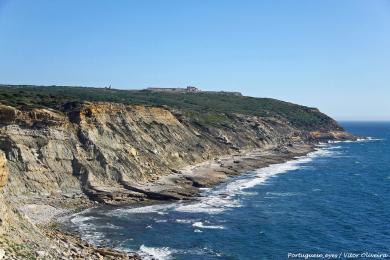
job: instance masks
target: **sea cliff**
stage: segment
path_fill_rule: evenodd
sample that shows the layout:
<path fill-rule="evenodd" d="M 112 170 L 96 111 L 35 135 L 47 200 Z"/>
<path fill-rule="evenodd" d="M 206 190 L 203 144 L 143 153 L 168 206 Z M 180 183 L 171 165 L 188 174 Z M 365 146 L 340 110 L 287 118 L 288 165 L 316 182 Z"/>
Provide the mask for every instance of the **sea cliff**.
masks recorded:
<path fill-rule="evenodd" d="M 171 200 L 188 199 L 197 195 L 197 188 L 217 183 L 234 174 L 306 153 L 311 150 L 316 143 L 331 140 L 343 140 L 356 138 L 347 133 L 332 119 L 315 109 L 275 100 L 213 94 L 169 94 L 107 90 L 84 89 L 80 88 L 4 86 L 0 88 L 0 186 L 1 218 L 0 227 L 1 245 L 11 259 L 21 255 L 33 258 L 81 258 L 85 256 L 128 259 L 138 257 L 106 249 L 99 249 L 58 231 L 55 227 L 48 229 L 52 219 L 71 210 L 102 204 L 118 205 L 151 200 Z M 198 175 L 186 175 L 186 167 L 208 161 L 218 163 L 213 172 L 223 173 L 224 177 L 217 178 L 204 168 Z M 167 188 L 155 188 L 155 183 L 160 183 L 168 176 L 176 176 Z M 240 158 L 232 161 L 225 159 L 233 156 Z M 67 244 L 77 248 L 72 250 Z"/>

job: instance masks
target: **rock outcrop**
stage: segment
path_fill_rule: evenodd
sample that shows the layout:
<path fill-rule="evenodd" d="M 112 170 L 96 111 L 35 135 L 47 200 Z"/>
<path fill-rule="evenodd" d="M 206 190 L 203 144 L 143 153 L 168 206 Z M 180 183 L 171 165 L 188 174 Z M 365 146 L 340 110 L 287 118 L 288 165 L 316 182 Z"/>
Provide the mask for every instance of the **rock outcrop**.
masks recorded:
<path fill-rule="evenodd" d="M 83 204 L 86 200 L 112 204 L 119 204 L 149 199 L 178 199 L 175 194 L 145 190 L 141 184 L 154 181 L 165 175 L 176 173 L 185 166 L 213 159 L 220 156 L 256 149 L 271 149 L 281 150 L 298 143 L 307 143 L 333 139 L 347 139 L 352 137 L 341 130 L 334 121 L 330 121 L 329 127 L 316 130 L 300 128 L 289 122 L 286 118 L 270 116 L 264 117 L 232 113 L 220 115 L 229 120 L 217 126 L 210 124 L 201 124 L 179 109 L 101 102 L 67 103 L 57 110 L 42 108 L 24 110 L 0 104 L 0 235 L 12 232 L 16 234 L 12 241 L 0 238 L 0 245 L 6 246 L 10 243 L 22 243 L 28 241 L 39 241 L 39 244 L 29 243 L 32 249 L 41 252 L 42 247 L 52 246 L 41 232 L 14 207 L 27 198 L 59 198 L 55 201 L 66 203 L 67 198 L 75 198 Z M 188 179 L 189 184 L 201 186 L 209 182 L 204 179 Z"/>
<path fill-rule="evenodd" d="M 2 188 L 7 183 L 8 175 L 8 169 L 6 163 L 6 159 L 5 155 L 1 150 L 0 152 L 0 188 Z"/>
<path fill-rule="evenodd" d="M 8 210 L 9 210 L 6 202 L 4 199 L 3 191 L 3 187 L 6 185 L 8 176 L 8 169 L 6 165 L 6 159 L 5 155 L 1 150 L 0 153 L 0 234 L 1 236 L 4 232 L 8 223 L 7 223 L 9 218 L 8 215 Z"/>
<path fill-rule="evenodd" d="M 177 110 L 170 110 L 166 108 L 108 103 L 84 103 L 80 105 L 67 104 L 62 111 L 43 109 L 28 111 L 22 111 L 6 106 L 1 106 L 0 148 L 6 156 L 10 173 L 9 182 L 6 189 L 9 194 L 17 195 L 34 193 L 48 196 L 54 194 L 83 192 L 94 200 L 115 204 L 157 196 L 153 194 L 148 194 L 138 188 L 136 184 L 150 181 L 190 164 L 239 151 L 276 146 L 282 146 L 290 143 L 311 141 L 317 139 L 329 139 L 346 135 L 337 130 L 310 132 L 295 128 L 287 121 L 281 118 L 266 118 L 236 114 L 229 114 L 231 124 L 221 127 L 210 127 L 197 124 Z"/>

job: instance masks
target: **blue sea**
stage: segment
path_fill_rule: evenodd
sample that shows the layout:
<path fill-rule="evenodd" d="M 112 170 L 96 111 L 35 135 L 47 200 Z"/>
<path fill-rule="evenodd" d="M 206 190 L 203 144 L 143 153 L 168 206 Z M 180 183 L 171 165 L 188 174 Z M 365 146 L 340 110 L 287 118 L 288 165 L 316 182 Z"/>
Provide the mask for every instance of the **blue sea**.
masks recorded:
<path fill-rule="evenodd" d="M 136 207 L 104 208 L 93 209 L 74 215 L 70 220 L 70 228 L 78 232 L 84 238 L 98 245 L 109 246 L 123 250 L 136 251 L 147 259 L 284 259 L 316 256 L 326 258 L 346 258 L 353 253 L 360 259 L 371 254 L 390 254 L 390 123 L 355 123 L 341 123 L 351 133 L 370 138 L 354 142 L 339 142 L 320 145 L 315 152 L 295 160 L 246 173 L 214 188 L 203 190 L 203 197 L 193 202 L 179 202 Z"/>

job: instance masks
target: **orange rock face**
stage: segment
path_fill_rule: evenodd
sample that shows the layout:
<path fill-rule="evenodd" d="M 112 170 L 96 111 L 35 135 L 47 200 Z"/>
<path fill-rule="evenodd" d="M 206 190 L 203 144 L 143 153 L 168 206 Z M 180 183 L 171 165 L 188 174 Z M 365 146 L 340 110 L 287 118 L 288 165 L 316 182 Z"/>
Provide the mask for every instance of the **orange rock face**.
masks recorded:
<path fill-rule="evenodd" d="M 80 111 L 80 116 L 82 119 L 89 118 L 93 117 L 98 119 L 108 115 L 123 114 L 131 118 L 135 121 L 140 120 L 147 122 L 154 122 L 169 125 L 176 125 L 179 123 L 175 116 L 168 110 L 163 108 L 157 107 L 150 107 L 138 105 L 127 105 L 111 103 L 103 102 L 96 103 L 86 104 L 84 108 Z"/>

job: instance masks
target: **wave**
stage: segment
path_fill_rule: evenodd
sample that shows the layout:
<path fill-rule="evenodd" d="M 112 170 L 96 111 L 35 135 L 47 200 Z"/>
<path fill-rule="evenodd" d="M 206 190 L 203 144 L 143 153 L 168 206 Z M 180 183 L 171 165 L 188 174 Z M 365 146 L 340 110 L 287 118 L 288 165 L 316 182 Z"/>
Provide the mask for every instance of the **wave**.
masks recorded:
<path fill-rule="evenodd" d="M 136 207 L 127 207 L 106 211 L 105 215 L 118 217 L 123 216 L 128 216 L 132 214 L 152 214 L 165 215 L 171 212 L 187 213 L 196 214 L 201 213 L 213 215 L 214 214 L 220 214 L 231 209 L 242 207 L 241 198 L 256 194 L 257 193 L 249 189 L 259 185 L 263 185 L 272 178 L 278 175 L 303 168 L 315 158 L 320 157 L 328 157 L 336 155 L 340 146 L 331 146 L 329 145 L 316 148 L 316 151 L 312 152 L 305 156 L 297 157 L 293 160 L 258 169 L 231 180 L 212 189 L 208 188 L 202 191 L 202 195 L 197 202 L 177 202 Z M 83 215 L 86 211 L 79 214 L 75 214 L 70 221 L 77 227 L 82 238 L 96 245 L 103 243 L 109 239 L 103 231 L 99 232 L 101 229 L 94 225 L 96 217 Z M 181 223 L 193 228 L 193 232 L 197 233 L 206 232 L 209 230 L 220 230 L 225 229 L 225 225 L 210 223 L 202 216 L 184 214 L 178 218 L 172 219 L 177 223 Z M 179 254 L 183 250 L 164 247 L 150 247 L 141 245 L 138 252 L 144 259 L 169 259 L 173 258 L 172 254 Z M 293 193 L 284 193 L 268 192 L 267 195 L 273 198 L 284 196 L 294 196 L 299 194 Z M 153 216 L 154 223 L 158 223 L 171 222 L 171 219 L 160 216 Z M 105 229 L 117 229 L 115 225 L 105 227 Z M 152 228 L 153 223 L 147 223 L 146 228 Z M 202 252 L 208 254 L 209 252 Z"/>
<path fill-rule="evenodd" d="M 274 196 L 279 197 L 288 197 L 293 196 L 300 195 L 300 193 L 294 192 L 284 192 L 286 193 L 280 192 L 267 192 L 266 195 Z"/>
<path fill-rule="evenodd" d="M 168 247 L 148 247 L 144 245 L 141 245 L 139 250 L 138 253 L 143 259 L 150 260 L 163 260 L 172 259 L 172 253 L 174 253 L 174 250 L 173 250 Z"/>
<path fill-rule="evenodd" d="M 332 147 L 327 146 L 319 148 L 305 156 L 297 157 L 293 160 L 282 163 L 270 165 L 270 166 L 256 170 L 249 174 L 245 175 L 213 189 L 205 189 L 201 197 L 198 202 L 181 202 L 165 204 L 152 205 L 140 207 L 122 208 L 110 211 L 106 214 L 118 216 L 122 214 L 126 215 L 131 214 L 143 214 L 156 213 L 162 215 L 166 214 L 170 211 L 194 213 L 219 214 L 229 209 L 241 207 L 241 203 L 237 195 L 252 195 L 257 194 L 245 190 L 264 183 L 271 178 L 279 174 L 284 173 L 302 168 L 306 164 L 310 162 L 316 157 L 328 157 L 337 154 L 335 150 L 339 148 L 338 146 Z"/>
<path fill-rule="evenodd" d="M 187 255 L 197 256 L 196 260 L 197 259 L 203 259 L 205 255 L 208 256 L 214 256 L 219 258 L 223 255 L 214 249 L 206 247 L 201 247 L 190 249 L 174 249 L 167 247 L 149 247 L 142 244 L 137 252 L 143 259 L 150 260 L 167 260 L 175 258 L 174 254 L 186 256 Z M 202 233 L 204 231 L 195 228 L 194 232 L 198 233 Z M 129 250 L 124 250 L 127 251 Z"/>
<path fill-rule="evenodd" d="M 206 229 L 224 229 L 224 226 L 216 225 L 204 225 L 203 222 L 196 222 L 191 225 L 194 227 Z"/>
<path fill-rule="evenodd" d="M 90 216 L 85 216 L 81 215 L 83 212 L 76 214 L 70 219 L 70 221 L 73 225 L 77 227 L 78 231 L 78 232 L 83 240 L 89 241 L 91 243 L 96 245 L 103 241 L 105 237 L 105 234 L 101 232 L 95 230 L 96 226 L 90 222 L 97 219 L 96 217 Z M 115 225 L 110 226 L 108 225 L 105 227 L 109 228 L 113 228 L 114 226 Z"/>
<path fill-rule="evenodd" d="M 198 202 L 187 204 L 179 204 L 172 209 L 179 212 L 194 213 L 198 213 L 219 214 L 229 209 L 243 206 L 242 205 L 237 195 L 244 195 L 247 193 L 245 190 L 264 183 L 271 178 L 279 174 L 284 173 L 302 168 L 307 163 L 311 162 L 316 157 L 328 157 L 337 154 L 333 150 L 337 148 L 328 149 L 329 147 L 325 148 L 319 148 L 315 151 L 310 153 L 306 156 L 298 157 L 294 160 L 288 161 L 283 163 L 275 164 L 254 171 L 253 174 L 249 174 L 232 181 L 206 193 Z"/>
<path fill-rule="evenodd" d="M 107 215 L 117 216 L 121 214 L 143 214 L 156 213 L 160 215 L 163 215 L 167 213 L 165 212 L 175 207 L 175 204 L 158 204 L 156 205 L 145 206 L 139 207 L 131 207 L 119 208 L 106 213 L 108 214 Z"/>
<path fill-rule="evenodd" d="M 106 215 L 113 216 L 117 216 L 133 214 L 146 214 L 155 213 L 161 215 L 169 214 L 170 211 L 189 213 L 222 214 L 225 211 L 237 208 L 242 207 L 241 197 L 254 194 L 247 190 L 258 185 L 264 184 L 271 178 L 283 173 L 300 169 L 317 157 L 328 157 L 337 154 L 336 148 L 325 147 L 321 147 L 305 156 L 296 158 L 293 160 L 282 163 L 270 165 L 270 166 L 256 170 L 224 184 L 222 184 L 212 189 L 205 189 L 198 202 L 180 202 L 152 205 L 140 207 L 134 207 L 120 208 L 106 212 Z M 97 231 L 92 223 L 94 221 L 94 217 L 76 214 L 70 221 L 77 226 L 83 238 L 97 244 L 104 238 L 101 233 Z M 196 230 L 207 229 L 223 229 L 223 226 L 209 224 L 196 217 L 191 219 L 176 219 L 175 222 L 192 225 Z M 292 196 L 297 194 L 282 194 L 270 193 L 269 196 L 273 197 L 288 196 Z M 153 248 L 149 248 L 144 246 L 143 250 L 154 250 Z M 155 223 L 164 222 L 157 218 Z M 167 253 L 165 247 L 162 252 Z M 115 229 L 115 226 L 110 227 Z"/>
<path fill-rule="evenodd" d="M 242 206 L 238 201 L 231 200 L 230 195 L 227 198 L 219 197 L 220 195 L 224 196 L 224 194 L 219 194 L 217 193 L 212 195 L 208 195 L 199 202 L 186 204 L 180 204 L 176 206 L 173 210 L 178 211 L 176 212 L 197 213 L 218 214 L 223 212 L 227 208 L 233 208 Z"/>
<path fill-rule="evenodd" d="M 346 143 L 363 142 L 378 141 L 382 141 L 386 139 L 372 137 L 368 136 L 369 137 L 362 138 L 358 138 L 355 140 L 332 140 L 328 141 L 329 144 L 342 143 Z M 323 146 L 324 144 L 325 143 L 320 143 L 319 146 Z"/>
<path fill-rule="evenodd" d="M 194 222 L 196 222 L 196 220 L 188 219 L 176 219 L 175 222 L 177 223 L 186 224 L 190 224 Z"/>
<path fill-rule="evenodd" d="M 158 223 L 165 223 L 169 220 L 163 219 L 155 219 L 155 222 Z"/>
<path fill-rule="evenodd" d="M 96 217 L 90 216 L 85 216 L 78 214 L 74 216 L 71 220 L 72 223 L 75 224 L 80 224 L 90 220 L 96 219 Z"/>
<path fill-rule="evenodd" d="M 367 136 L 369 137 L 363 138 L 358 138 L 357 141 L 379 141 L 386 140 L 382 138 L 378 138 Z"/>

